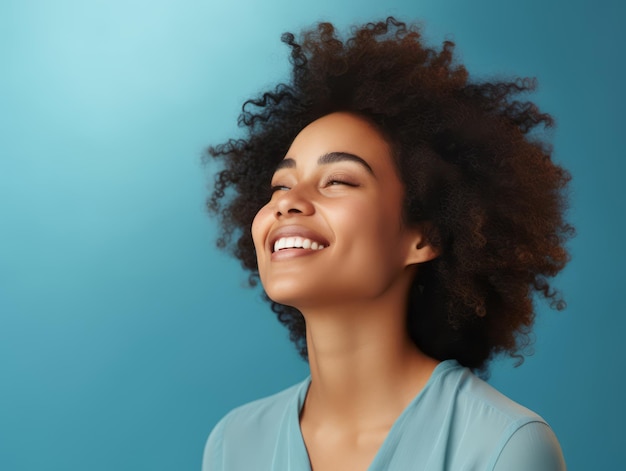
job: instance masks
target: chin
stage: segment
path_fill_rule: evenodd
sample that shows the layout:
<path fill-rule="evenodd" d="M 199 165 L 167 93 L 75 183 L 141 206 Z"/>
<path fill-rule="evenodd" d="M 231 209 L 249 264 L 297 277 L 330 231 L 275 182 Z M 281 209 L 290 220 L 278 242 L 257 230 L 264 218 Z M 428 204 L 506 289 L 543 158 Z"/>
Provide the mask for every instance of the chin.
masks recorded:
<path fill-rule="evenodd" d="M 279 290 L 265 290 L 265 292 L 269 298 L 271 300 L 277 303 L 297 308 L 296 305 L 302 305 L 302 297 L 294 293 L 289 293 Z"/>
<path fill-rule="evenodd" d="M 303 297 L 310 297 L 310 293 L 309 290 L 303 290 L 302 283 L 297 281 L 290 277 L 289 279 L 281 280 L 274 280 L 270 283 L 265 282 L 261 278 L 261 282 L 265 292 L 270 299 L 275 302 L 291 306 L 299 299 Z"/>

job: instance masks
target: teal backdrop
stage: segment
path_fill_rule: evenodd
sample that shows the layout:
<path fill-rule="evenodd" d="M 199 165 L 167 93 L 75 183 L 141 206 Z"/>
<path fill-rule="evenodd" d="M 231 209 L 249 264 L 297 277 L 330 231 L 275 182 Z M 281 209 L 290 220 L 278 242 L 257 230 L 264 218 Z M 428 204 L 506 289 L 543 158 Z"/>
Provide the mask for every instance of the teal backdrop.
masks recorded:
<path fill-rule="evenodd" d="M 59 470 L 199 470 L 204 442 L 214 423 L 232 407 L 279 390 L 305 377 L 307 369 L 290 345 L 286 333 L 259 298 L 259 292 L 244 287 L 246 278 L 237 263 L 215 249 L 216 226 L 204 209 L 211 169 L 200 164 L 205 147 L 237 134 L 236 121 L 243 100 L 286 76 L 288 50 L 279 41 L 282 31 L 297 31 L 319 20 L 331 20 L 342 26 L 395 15 L 403 19 L 420 19 L 431 42 L 455 39 L 460 55 L 476 78 L 497 74 L 537 76 L 540 86 L 535 101 L 556 117 L 555 158 L 573 172 L 570 218 L 579 230 L 571 244 L 572 262 L 556 282 L 570 305 L 565 312 L 554 312 L 540 302 L 534 354 L 518 369 L 508 359 L 494 363 L 491 382 L 509 396 L 542 414 L 558 433 L 570 470 L 617 469 L 626 461 L 624 358 L 625 307 L 624 298 L 624 155 L 625 5 L 622 1 L 538 0 L 386 0 L 280 0 L 219 2 L 215 0 L 2 0 L 0 7 L 0 469 L 4 471 Z"/>

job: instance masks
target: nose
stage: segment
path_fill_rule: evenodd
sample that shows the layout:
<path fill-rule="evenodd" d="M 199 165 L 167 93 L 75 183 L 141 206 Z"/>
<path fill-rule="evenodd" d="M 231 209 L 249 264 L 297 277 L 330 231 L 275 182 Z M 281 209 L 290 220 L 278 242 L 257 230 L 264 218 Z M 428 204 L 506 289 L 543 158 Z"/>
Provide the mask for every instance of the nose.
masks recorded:
<path fill-rule="evenodd" d="M 275 209 L 276 217 L 283 217 L 296 214 L 305 215 L 311 215 L 314 211 L 314 206 L 301 185 L 297 185 L 289 190 L 281 191 Z"/>

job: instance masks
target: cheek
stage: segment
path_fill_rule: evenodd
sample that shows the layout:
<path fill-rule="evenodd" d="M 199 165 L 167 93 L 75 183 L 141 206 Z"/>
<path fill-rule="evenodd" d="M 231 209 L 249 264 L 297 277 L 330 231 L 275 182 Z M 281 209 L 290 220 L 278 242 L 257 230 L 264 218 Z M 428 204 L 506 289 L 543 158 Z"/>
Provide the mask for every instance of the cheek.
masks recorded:
<path fill-rule="evenodd" d="M 345 214 L 346 233 L 351 233 L 355 235 L 351 248 L 351 252 L 358 252 L 354 254 L 369 260 L 369 263 L 379 266 L 382 271 L 386 265 L 395 266 L 403 256 L 405 243 L 402 230 L 401 213 L 395 205 L 375 205 L 371 203 L 367 206 L 353 208 L 350 213 Z M 361 218 L 354 215 L 362 215 Z"/>
<path fill-rule="evenodd" d="M 266 205 L 259 210 L 253 220 L 251 228 L 251 231 L 255 247 L 257 250 L 257 254 L 263 248 L 264 244 L 265 237 L 269 229 L 271 221 L 271 217 L 272 213 Z"/>
<path fill-rule="evenodd" d="M 342 226 L 344 231 L 353 233 L 360 238 L 372 244 L 379 244 L 383 248 L 390 243 L 390 239 L 393 239 L 398 232 L 401 222 L 400 213 L 395 206 L 389 205 L 381 205 L 378 201 L 361 201 L 348 207 L 342 208 L 341 214 L 337 216 L 337 219 Z"/>

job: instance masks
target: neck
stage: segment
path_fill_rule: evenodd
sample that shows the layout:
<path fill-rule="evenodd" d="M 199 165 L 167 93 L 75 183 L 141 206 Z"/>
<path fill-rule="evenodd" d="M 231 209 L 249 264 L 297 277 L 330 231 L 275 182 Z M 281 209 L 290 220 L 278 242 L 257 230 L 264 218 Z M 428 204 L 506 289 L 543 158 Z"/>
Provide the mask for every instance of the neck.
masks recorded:
<path fill-rule="evenodd" d="M 303 311 L 307 324 L 307 343 L 311 373 L 311 383 L 303 412 L 309 421 L 328 424 L 333 423 L 352 428 L 389 428 L 395 420 L 427 382 L 438 361 L 424 355 L 412 342 L 406 331 L 405 322 L 406 302 L 390 303 L 387 298 L 358 305 L 348 305 Z"/>

